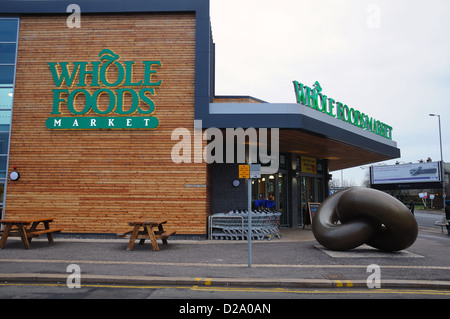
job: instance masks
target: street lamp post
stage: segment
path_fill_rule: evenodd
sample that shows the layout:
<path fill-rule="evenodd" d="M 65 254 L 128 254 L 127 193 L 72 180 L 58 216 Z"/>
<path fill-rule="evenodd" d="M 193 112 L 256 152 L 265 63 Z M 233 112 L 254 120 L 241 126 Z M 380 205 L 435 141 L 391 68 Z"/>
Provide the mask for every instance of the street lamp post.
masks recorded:
<path fill-rule="evenodd" d="M 438 117 L 439 127 L 439 135 L 440 143 L 441 163 L 441 176 L 442 180 L 443 198 L 443 207 L 445 208 L 446 195 L 445 186 L 445 172 L 443 156 L 442 142 L 441 127 L 440 115 L 438 114 L 428 114 L 431 116 L 436 116 Z"/>

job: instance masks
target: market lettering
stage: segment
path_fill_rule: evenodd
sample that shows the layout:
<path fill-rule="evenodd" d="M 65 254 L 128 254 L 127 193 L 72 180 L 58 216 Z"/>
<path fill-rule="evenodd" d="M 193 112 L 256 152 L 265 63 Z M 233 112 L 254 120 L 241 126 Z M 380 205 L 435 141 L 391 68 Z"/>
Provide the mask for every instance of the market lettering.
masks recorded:
<path fill-rule="evenodd" d="M 133 70 L 136 62 L 130 61 L 119 62 L 120 56 L 108 49 L 104 49 L 99 53 L 100 61 L 86 62 L 47 62 L 56 88 L 52 90 L 53 96 L 52 115 L 61 115 L 67 111 L 76 116 L 89 114 L 102 115 L 116 114 L 121 115 L 138 115 L 143 116 L 141 122 L 149 125 L 137 124 L 143 128 L 154 128 L 158 126 L 158 119 L 153 116 L 151 122 L 145 116 L 151 115 L 156 109 L 153 97 L 156 93 L 155 88 L 162 85 L 162 80 L 153 80 L 158 71 L 154 69 L 162 66 L 161 61 L 143 61 L 141 67 L 144 71 L 144 76 L 141 80 L 133 78 Z M 136 128 L 134 118 L 140 119 L 140 116 L 133 116 L 129 121 L 106 117 L 99 126 L 97 118 L 87 118 L 90 125 L 86 125 L 85 120 L 81 120 L 84 125 L 80 126 L 79 122 L 82 117 L 70 118 L 63 117 L 57 118 L 49 118 L 46 123 L 48 128 L 81 128 Z M 68 125 L 69 121 L 73 125 Z"/>
<path fill-rule="evenodd" d="M 304 85 L 297 81 L 293 81 L 297 100 L 298 103 L 316 110 L 360 128 L 366 130 L 383 137 L 392 140 L 392 134 L 393 128 L 390 126 L 370 116 L 343 103 L 330 98 L 322 93 L 322 89 L 319 82 L 316 81 L 312 88 Z"/>
<path fill-rule="evenodd" d="M 46 120 L 46 126 L 51 129 L 113 129 L 117 128 L 126 129 L 153 129 L 157 127 L 159 123 L 158 119 L 154 117 L 87 117 L 51 117 Z"/>

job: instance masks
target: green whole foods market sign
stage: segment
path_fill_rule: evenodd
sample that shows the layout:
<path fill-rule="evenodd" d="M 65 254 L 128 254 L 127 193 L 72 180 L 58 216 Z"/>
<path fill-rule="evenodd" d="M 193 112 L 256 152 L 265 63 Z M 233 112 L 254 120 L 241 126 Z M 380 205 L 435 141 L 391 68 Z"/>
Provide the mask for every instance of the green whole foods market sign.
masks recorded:
<path fill-rule="evenodd" d="M 151 97 L 155 94 L 154 88 L 161 85 L 161 80 L 153 82 L 151 77 L 158 72 L 152 68 L 156 66 L 161 67 L 161 61 L 143 61 L 144 73 L 144 78 L 138 81 L 133 78 L 133 71 L 134 61 L 119 62 L 120 56 L 108 49 L 104 49 L 99 53 L 100 61 L 89 62 L 72 62 L 73 68 L 68 68 L 69 62 L 48 62 L 56 88 L 58 89 L 53 89 L 53 106 L 51 114 L 55 116 L 46 119 L 46 126 L 50 129 L 154 129 L 158 127 L 159 119 L 151 115 L 155 110 L 155 105 Z M 115 69 L 116 76 L 111 77 L 108 71 L 110 67 Z M 58 116 L 68 111 L 74 116 Z M 64 82 L 69 89 L 61 88 Z"/>
<path fill-rule="evenodd" d="M 390 126 L 356 109 L 352 108 L 341 102 L 339 102 L 332 98 L 329 98 L 322 93 L 322 88 L 317 80 L 312 88 L 306 86 L 294 80 L 294 85 L 297 101 L 298 103 L 311 108 L 335 118 L 388 139 L 392 141 L 392 134 L 393 128 Z"/>

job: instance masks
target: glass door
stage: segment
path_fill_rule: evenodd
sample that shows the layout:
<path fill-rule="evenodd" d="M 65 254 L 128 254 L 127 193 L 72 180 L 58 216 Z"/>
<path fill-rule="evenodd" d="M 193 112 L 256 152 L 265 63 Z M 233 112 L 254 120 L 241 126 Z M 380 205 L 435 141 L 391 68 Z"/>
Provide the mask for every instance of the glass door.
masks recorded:
<path fill-rule="evenodd" d="M 280 226 L 290 227 L 290 217 L 289 219 L 287 200 L 288 202 L 287 189 L 287 185 L 288 181 L 287 176 L 286 174 L 279 173 L 277 177 L 277 208 L 280 213 L 281 211 Z"/>
<path fill-rule="evenodd" d="M 265 199 L 266 197 L 266 176 L 262 174 L 261 178 L 257 179 L 252 179 L 252 209 L 258 209 L 261 205 L 260 206 L 260 201 Z"/>
<path fill-rule="evenodd" d="M 299 224 L 298 226 L 310 225 L 311 223 L 309 215 L 308 207 L 308 203 L 316 201 L 314 179 L 315 178 L 303 176 L 299 178 L 300 183 L 299 187 L 300 191 L 300 197 L 301 203 L 299 206 L 299 214 L 298 218 Z"/>
<path fill-rule="evenodd" d="M 257 179 L 252 179 L 252 209 L 260 210 L 268 208 L 272 209 L 274 204 L 274 192 L 275 184 L 273 175 L 261 175 L 261 178 Z"/>

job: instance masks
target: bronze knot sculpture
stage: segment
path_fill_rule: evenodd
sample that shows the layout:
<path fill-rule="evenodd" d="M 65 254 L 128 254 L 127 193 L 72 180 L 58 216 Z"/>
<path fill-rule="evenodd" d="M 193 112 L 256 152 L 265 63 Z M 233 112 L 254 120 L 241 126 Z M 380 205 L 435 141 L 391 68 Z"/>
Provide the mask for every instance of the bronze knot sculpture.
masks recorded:
<path fill-rule="evenodd" d="M 418 226 L 414 216 L 404 204 L 390 195 L 374 189 L 362 188 L 350 188 L 328 197 L 321 205 L 313 219 L 312 226 L 313 233 L 317 241 L 323 246 L 331 250 L 344 251 L 359 247 L 364 243 L 380 250 L 393 252 L 402 250 L 411 246 L 417 238 L 418 232 Z"/>

